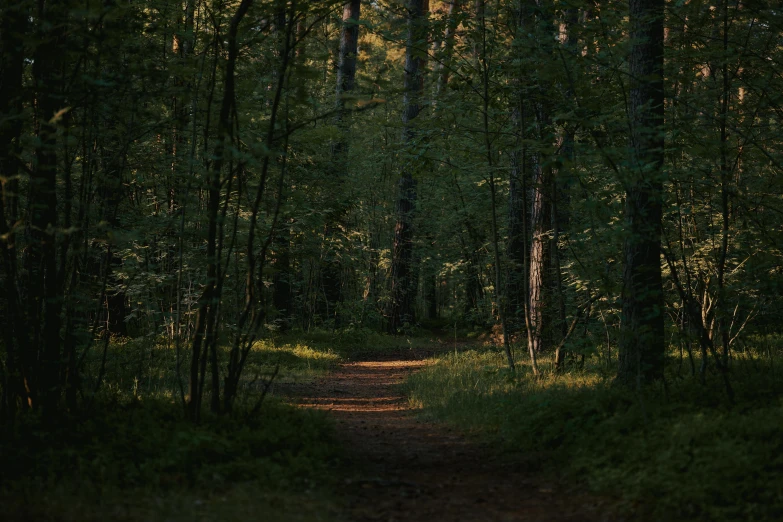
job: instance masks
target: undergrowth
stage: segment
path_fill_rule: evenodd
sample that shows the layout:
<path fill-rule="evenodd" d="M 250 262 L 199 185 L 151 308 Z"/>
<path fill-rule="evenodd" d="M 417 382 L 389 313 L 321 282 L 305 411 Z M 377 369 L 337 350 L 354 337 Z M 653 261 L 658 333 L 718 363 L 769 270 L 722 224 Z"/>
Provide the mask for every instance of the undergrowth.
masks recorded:
<path fill-rule="evenodd" d="M 346 328 L 335 330 L 318 330 L 314 329 L 308 332 L 297 331 L 275 337 L 272 341 L 277 344 L 304 343 L 316 350 L 323 352 L 333 353 L 344 359 L 351 360 L 358 360 L 387 355 L 397 355 L 411 350 L 424 349 L 432 343 L 431 338 L 424 332 L 414 332 L 414 335 L 402 336 L 394 336 L 382 334 L 376 331 L 364 328 Z"/>
<path fill-rule="evenodd" d="M 237 499 L 248 497 L 248 491 L 255 491 L 254 509 L 270 510 L 277 504 L 295 503 L 303 505 L 278 520 L 326 520 L 323 500 L 331 482 L 331 470 L 340 460 L 332 425 L 322 412 L 294 408 L 275 400 L 267 401 L 258 416 L 210 417 L 197 425 L 184 420 L 178 405 L 158 399 L 145 400 L 103 397 L 83 419 L 66 419 L 58 427 L 44 426 L 32 415 L 22 417 L 0 440 L 0 460 L 3 464 L 0 487 L 5 517 L 16 518 L 78 520 L 101 519 L 117 510 L 129 519 L 169 520 L 169 507 L 178 506 L 174 520 L 210 518 L 217 512 L 222 520 L 240 520 L 239 516 L 248 506 L 236 506 Z M 319 504 L 317 517 L 300 518 L 309 504 Z M 193 500 L 184 511 L 180 505 L 183 497 Z"/>
<path fill-rule="evenodd" d="M 292 331 L 284 334 L 276 333 L 256 342 L 249 353 L 241 384 L 247 397 L 259 393 L 274 373 L 274 383 L 293 383 L 310 382 L 325 375 L 343 361 L 370 358 L 381 355 L 399 354 L 408 350 L 421 349 L 432 343 L 427 336 L 421 335 L 408 337 L 384 335 L 368 329 L 348 328 L 335 330 Z M 108 388 L 119 394 L 137 397 L 164 397 L 175 400 L 183 394 L 179 387 L 186 387 L 189 356 L 185 347 L 180 347 L 178 357 L 175 343 L 159 338 L 142 337 L 137 339 L 117 339 L 107 347 L 104 371 L 99 371 L 104 359 L 102 350 L 96 347 L 88 354 L 85 374 L 86 388 L 90 390 L 98 387 L 96 382 L 89 377 L 104 374 L 100 388 Z M 227 342 L 220 346 L 225 356 L 230 349 Z"/>
<path fill-rule="evenodd" d="M 397 353 L 428 345 L 426 337 L 390 337 L 365 329 L 278 333 L 254 343 L 243 375 L 242 390 L 232 415 L 217 417 L 206 414 L 199 425 L 185 420 L 183 399 L 186 388 L 187 350 L 161 338 L 115 339 L 104 348 L 95 346 L 85 359 L 83 411 L 55 426 L 43 425 L 35 415 L 21 415 L 13 425 L 0 428 L 0 520 L 223 520 L 326 521 L 338 518 L 341 507 L 334 499 L 333 488 L 340 476 L 342 459 L 332 424 L 325 413 L 291 406 L 274 393 L 293 383 L 309 383 L 323 376 L 343 361 Z M 266 391 L 266 398 L 256 416 L 248 414 Z M 219 349 L 228 351 L 227 342 Z"/>
<path fill-rule="evenodd" d="M 242 520 L 263 514 L 270 520 L 292 521 L 333 520 L 339 508 L 330 497 L 341 457 L 331 421 L 324 412 L 296 408 L 269 393 L 256 414 L 250 415 L 275 371 L 275 383 L 307 382 L 322 376 L 344 358 L 325 344 L 317 346 L 297 337 L 270 339 L 257 342 L 249 356 L 240 395 L 233 414 L 217 417 L 206 414 L 199 425 L 186 420 L 182 400 L 185 369 L 184 350 L 180 350 L 180 379 L 177 375 L 177 353 L 173 344 L 147 337 L 133 340 L 115 340 L 107 346 L 104 371 L 99 371 L 104 355 L 97 347 L 88 357 L 85 375 L 83 411 L 55 426 L 43 425 L 34 414 L 21 415 L 12 426 L 0 427 L 0 519 L 63 520 Z M 103 374 L 99 387 L 94 377 Z"/>
<path fill-rule="evenodd" d="M 585 369 L 570 368 L 563 376 L 545 371 L 542 378 L 534 380 L 528 366 L 522 364 L 515 374 L 506 369 L 504 356 L 496 350 L 479 349 L 443 356 L 427 369 L 411 377 L 407 384 L 412 403 L 425 414 L 443 420 L 495 443 L 508 453 L 517 454 L 520 464 L 533 468 L 554 469 L 573 480 L 583 480 L 596 492 L 618 499 L 619 507 L 634 513 L 635 517 L 656 520 L 775 520 L 783 517 L 783 455 L 780 442 L 783 438 L 783 387 L 770 352 L 748 350 L 733 357 L 731 375 L 736 397 L 731 404 L 718 376 L 710 374 L 703 385 L 698 378 L 682 375 L 683 368 L 672 358 L 665 385 L 639 392 L 614 386 L 605 366 L 589 358 Z M 545 368 L 552 362 L 544 360 L 541 365 Z"/>

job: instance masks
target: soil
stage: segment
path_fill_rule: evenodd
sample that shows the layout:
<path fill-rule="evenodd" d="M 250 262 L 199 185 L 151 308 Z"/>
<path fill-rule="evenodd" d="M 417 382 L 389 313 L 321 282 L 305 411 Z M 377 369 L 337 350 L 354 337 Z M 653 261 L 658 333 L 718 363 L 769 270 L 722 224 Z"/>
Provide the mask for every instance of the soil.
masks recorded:
<path fill-rule="evenodd" d="M 394 522 L 594 521 L 618 520 L 607 512 L 608 502 L 576 490 L 551 478 L 554 474 L 524 464 L 525 459 L 516 458 L 510 461 L 443 424 L 423 420 L 415 415 L 399 386 L 409 375 L 425 367 L 424 353 L 406 352 L 399 355 L 342 364 L 339 369 L 320 381 L 298 390 L 298 401 L 302 406 L 328 410 L 335 419 L 339 436 L 344 442 L 355 473 L 342 487 L 347 503 L 349 520 L 357 522 L 373 521 Z"/>

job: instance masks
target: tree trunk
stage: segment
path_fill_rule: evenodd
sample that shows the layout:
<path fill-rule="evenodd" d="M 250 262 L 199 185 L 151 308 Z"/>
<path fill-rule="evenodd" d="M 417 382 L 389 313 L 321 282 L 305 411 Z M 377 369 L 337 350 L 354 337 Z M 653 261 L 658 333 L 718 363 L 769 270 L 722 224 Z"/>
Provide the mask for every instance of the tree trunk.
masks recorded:
<path fill-rule="evenodd" d="M 413 165 L 405 165 L 399 180 L 396 207 L 396 221 L 392 254 L 391 281 L 391 301 L 389 313 L 388 332 L 395 334 L 406 324 L 415 322 L 414 307 L 414 300 L 417 288 L 413 263 L 413 223 L 416 195 L 416 182 L 413 176 Z M 403 139 L 407 145 L 411 145 L 415 139 L 416 133 L 413 122 L 421 110 L 420 101 L 424 86 L 424 71 L 427 62 L 418 49 L 426 48 L 426 18 L 429 7 L 429 0 L 410 0 L 407 7 L 409 15 L 404 78 Z"/>
<path fill-rule="evenodd" d="M 341 36 L 337 76 L 336 99 L 338 111 L 338 125 L 344 116 L 342 110 L 345 105 L 344 94 L 349 93 L 354 90 L 357 65 L 358 41 L 361 0 L 350 0 L 343 5 L 343 24 Z"/>
<path fill-rule="evenodd" d="M 530 309 L 530 295 L 529 258 L 530 252 L 528 240 L 530 228 L 528 208 L 532 210 L 533 204 L 528 207 L 529 197 L 532 193 L 529 189 L 527 172 L 528 162 L 526 140 L 530 138 L 526 122 L 529 111 L 528 94 L 529 89 L 523 82 L 528 71 L 522 65 L 513 80 L 515 90 L 513 103 L 510 108 L 517 142 L 511 157 L 510 192 L 509 197 L 509 242 L 507 247 L 510 260 L 509 265 L 509 292 L 513 292 L 511 303 L 514 310 L 521 312 L 524 323 L 532 371 L 535 376 L 539 375 Z M 520 0 L 515 5 L 513 14 L 517 28 L 516 38 L 522 40 L 529 35 L 532 15 L 530 11 L 532 5 Z M 521 63 L 524 58 L 517 50 L 515 57 Z"/>
<path fill-rule="evenodd" d="M 122 196 L 122 173 L 125 162 L 126 151 L 121 139 L 117 134 L 116 126 L 111 119 L 103 120 L 103 129 L 99 138 L 101 143 L 102 159 L 101 164 L 104 174 L 99 181 L 99 200 L 102 206 L 101 217 L 111 232 L 119 228 L 118 209 Z M 114 252 L 103 270 L 108 270 L 108 286 L 105 296 L 105 303 L 101 303 L 106 312 L 105 331 L 106 335 L 127 336 L 127 329 L 125 318 L 127 314 L 126 299 L 126 294 L 122 287 L 122 280 L 115 275 L 116 268 L 122 267 L 122 259 Z M 96 262 L 96 268 L 100 271 L 100 264 Z M 101 275 L 96 272 L 96 277 Z"/>
<path fill-rule="evenodd" d="M 529 313 L 530 343 L 529 349 L 537 353 L 548 350 L 552 340 L 551 326 L 554 279 L 550 265 L 552 240 L 553 206 L 554 195 L 552 192 L 554 179 L 553 156 L 543 150 L 538 150 L 533 156 L 533 171 L 530 218 L 531 230 L 531 243 L 529 255 L 528 306 Z M 555 89 L 555 84 L 534 74 L 537 83 L 534 91 L 537 138 L 543 147 L 555 146 L 557 138 L 553 128 L 551 94 Z M 551 60 L 555 57 L 553 12 L 554 6 L 547 0 L 538 0 L 535 19 L 529 19 L 527 23 L 534 21 L 541 31 L 534 34 L 539 40 L 539 61 Z"/>
<path fill-rule="evenodd" d="M 336 122 L 343 136 L 332 146 L 334 181 L 337 186 L 337 195 L 336 207 L 328 217 L 325 229 L 326 251 L 321 276 L 326 302 L 327 316 L 331 315 L 335 321 L 335 327 L 339 324 L 339 305 L 343 298 L 343 268 L 339 253 L 334 250 L 332 238 L 345 226 L 348 203 L 343 195 L 342 186 L 345 180 L 348 167 L 348 139 L 347 135 L 349 124 L 348 120 L 349 114 L 345 112 L 346 96 L 354 90 L 357 62 L 359 28 L 358 21 L 360 17 L 361 0 L 350 0 L 343 5 L 342 27 L 337 71 L 336 100 L 337 115 Z"/>
<path fill-rule="evenodd" d="M 560 234 L 568 225 L 570 219 L 569 204 L 570 200 L 571 170 L 574 157 L 574 143 L 575 137 L 574 126 L 567 120 L 560 128 L 558 142 L 560 153 L 560 159 L 558 168 L 553 178 L 552 194 L 553 196 L 551 217 L 553 234 L 551 247 L 552 275 L 554 282 L 554 290 L 557 297 L 559 315 L 558 320 L 561 338 L 555 353 L 555 365 L 556 371 L 563 371 L 565 359 L 564 341 L 567 337 L 569 329 L 567 324 L 565 291 L 563 285 L 562 258 L 562 251 L 560 245 Z M 568 7 L 564 13 L 564 19 L 560 29 L 560 42 L 565 50 L 565 60 L 576 57 L 577 50 L 576 39 L 572 34 L 578 22 L 578 10 L 573 7 Z M 574 93 L 569 84 L 565 94 L 569 100 L 573 99 Z M 566 61 L 565 65 L 567 76 L 570 76 L 570 64 Z"/>
<path fill-rule="evenodd" d="M 56 411 L 61 391 L 60 375 L 61 370 L 60 313 L 62 305 L 56 258 L 56 231 L 58 226 L 57 203 L 57 131 L 60 109 L 65 108 L 60 73 L 65 30 L 63 8 L 52 2 L 39 2 L 38 18 L 39 42 L 34 54 L 33 73 L 36 108 L 36 128 L 37 140 L 28 196 L 29 222 L 26 232 L 29 244 L 25 261 L 28 279 L 26 285 L 28 318 L 36 342 L 34 347 L 39 355 L 36 388 L 40 394 L 39 400 L 45 415 L 50 418 Z"/>
<path fill-rule="evenodd" d="M 437 276 L 434 270 L 429 274 L 427 275 L 424 282 L 425 286 L 424 294 L 427 317 L 430 320 L 434 320 L 438 318 L 437 295 Z"/>
<path fill-rule="evenodd" d="M 292 288 L 291 281 L 292 277 L 291 268 L 291 261 L 289 253 L 290 247 L 290 231 L 287 227 L 283 227 L 283 230 L 278 231 L 273 240 L 273 251 L 271 254 L 274 269 L 272 293 L 272 303 L 277 313 L 276 323 L 282 331 L 287 330 L 290 325 L 292 313 Z"/>
<path fill-rule="evenodd" d="M 218 227 L 222 170 L 225 162 L 226 147 L 231 145 L 233 138 L 233 108 L 235 101 L 235 70 L 238 53 L 237 36 L 239 24 L 252 4 L 253 0 L 242 0 L 231 20 L 228 36 L 228 53 L 223 96 L 218 123 L 218 133 L 208 180 L 208 199 L 207 208 L 208 224 L 206 285 L 199 300 L 191 358 L 189 398 L 191 420 L 199 421 L 205 369 L 205 360 L 208 348 L 212 348 L 213 384 L 212 394 L 213 398 L 212 409 L 219 410 L 219 382 L 216 378 L 217 365 L 215 343 L 219 333 L 217 327 L 217 310 L 221 297 L 218 282 Z"/>
<path fill-rule="evenodd" d="M 459 8 L 459 0 L 451 0 L 446 2 L 448 6 L 446 13 L 447 20 L 442 43 L 438 41 L 434 50 L 441 53 L 440 59 L 436 63 L 434 67 L 434 71 L 436 75 L 436 90 L 435 95 L 436 101 L 443 89 L 448 83 L 451 70 L 451 59 L 453 54 L 454 38 L 457 26 L 457 22 L 455 10 Z"/>
<path fill-rule="evenodd" d="M 631 167 L 624 180 L 626 195 L 625 209 L 626 237 L 624 248 L 624 261 L 618 381 L 627 385 L 648 383 L 662 378 L 664 365 L 664 306 L 660 258 L 661 250 L 663 167 L 664 155 L 663 26 L 664 0 L 630 0 L 630 14 L 632 50 L 630 60 L 631 89 L 630 94 Z"/>
<path fill-rule="evenodd" d="M 721 67 L 722 90 L 720 100 L 719 122 L 720 130 L 720 174 L 721 196 L 721 243 L 717 269 L 717 282 L 718 288 L 716 314 L 718 318 L 717 324 L 723 350 L 723 366 L 728 367 L 729 361 L 730 339 L 729 329 L 731 321 L 728 317 L 728 312 L 731 308 L 727 302 L 727 293 L 725 289 L 725 279 L 727 258 L 729 249 L 730 223 L 731 208 L 729 199 L 730 183 L 733 172 L 728 160 L 728 119 L 732 94 L 731 89 L 731 79 L 729 73 L 729 17 L 728 0 L 723 0 L 721 4 L 722 12 L 722 47 L 723 57 Z"/>
<path fill-rule="evenodd" d="M 22 8 L 22 2 L 13 2 L 0 10 L 0 114 L 4 115 L 0 121 L 0 240 L 2 275 L 0 279 L 0 314 L 6 353 L 2 403 L 0 407 L 0 416 L 8 418 L 14 415 L 18 407 L 29 407 L 29 396 L 24 382 L 31 380 L 29 369 L 22 364 L 22 355 L 30 352 L 26 322 L 19 295 L 16 238 L 13 228 L 18 220 L 18 183 L 20 140 L 22 128 L 22 86 L 24 66 L 24 35 L 27 29 L 26 14 Z"/>
<path fill-rule="evenodd" d="M 507 278 L 507 294 L 509 327 L 511 331 L 519 331 L 524 325 L 524 301 L 526 294 L 526 283 L 524 276 L 527 257 L 525 250 L 526 241 L 525 218 L 526 210 L 523 178 L 527 173 L 525 167 L 526 157 L 521 143 L 524 132 L 522 128 L 522 108 L 521 103 L 511 108 L 512 114 L 512 122 L 517 138 L 517 142 L 511 154 L 509 188 L 508 219 L 508 236 L 506 251 L 508 259 Z"/>
<path fill-rule="evenodd" d="M 537 353 L 543 352 L 546 348 L 544 329 L 545 313 L 549 297 L 547 293 L 549 280 L 547 267 L 550 253 L 549 227 L 551 223 L 551 198 L 549 191 L 551 184 L 551 168 L 547 166 L 542 166 L 540 156 L 535 160 L 531 207 L 531 243 L 529 256 L 528 307 L 531 345 L 530 349 Z"/>

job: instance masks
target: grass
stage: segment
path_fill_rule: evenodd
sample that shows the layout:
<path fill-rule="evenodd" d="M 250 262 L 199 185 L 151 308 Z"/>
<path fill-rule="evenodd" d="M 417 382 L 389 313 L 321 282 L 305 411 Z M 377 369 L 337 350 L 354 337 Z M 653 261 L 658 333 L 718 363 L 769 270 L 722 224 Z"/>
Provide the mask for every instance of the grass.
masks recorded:
<path fill-rule="evenodd" d="M 342 455 L 331 420 L 325 413 L 297 408 L 274 396 L 267 398 L 256 418 L 247 415 L 276 366 L 280 370 L 276 380 L 283 383 L 310 381 L 324 375 L 344 359 L 324 342 L 318 346 L 293 336 L 256 342 L 248 359 L 240 400 L 233 416 L 206 416 L 198 426 L 184 420 L 177 374 L 176 350 L 171 345 L 149 337 L 132 340 L 118 340 L 108 345 L 103 381 L 94 400 L 90 399 L 104 354 L 97 348 L 89 355 L 84 388 L 91 406 L 80 417 L 64 419 L 60 426 L 45 426 L 33 415 L 22 416 L 10 431 L 0 432 L 0 519 L 61 520 L 238 520 L 261 518 L 284 521 L 334 521 L 341 507 L 333 500 L 332 488 L 341 470 Z M 186 354 L 180 353 L 182 376 L 186 373 Z"/>
<path fill-rule="evenodd" d="M 136 397 L 159 397 L 178 398 L 180 384 L 187 386 L 186 381 L 190 354 L 183 349 L 180 354 L 179 380 L 177 376 L 177 354 L 174 346 L 161 340 L 142 338 L 133 340 L 117 340 L 109 345 L 102 387 L 123 395 L 127 394 Z M 280 382 L 293 382 L 310 381 L 324 375 L 343 359 L 326 344 L 317 346 L 292 336 L 284 338 L 274 338 L 257 341 L 249 354 L 243 375 L 243 384 L 247 392 L 260 387 L 274 372 L 275 368 L 279 367 L 275 381 Z M 87 376 L 99 376 L 102 354 L 93 352 L 88 360 Z M 220 346 L 223 360 L 227 360 L 230 347 Z M 95 381 L 89 383 L 91 388 L 95 388 Z"/>
<path fill-rule="evenodd" d="M 241 520 L 253 510 L 264 512 L 280 508 L 275 520 L 329 520 L 328 514 L 335 509 L 327 500 L 333 480 L 332 470 L 340 465 L 341 457 L 331 421 L 321 412 L 297 409 L 274 399 L 266 403 L 261 415 L 255 418 L 211 417 L 198 425 L 185 421 L 177 404 L 157 399 L 146 400 L 118 398 L 100 401 L 89 416 L 46 429 L 32 416 L 21 419 L 0 441 L 0 458 L 3 464 L 0 494 L 5 517 L 44 520 L 100 520 L 105 518 L 133 520 L 171 520 L 200 519 Z M 285 507 L 297 505 L 294 511 Z"/>
<path fill-rule="evenodd" d="M 370 358 L 376 356 L 393 354 L 414 349 L 422 349 L 432 342 L 427 336 L 399 337 L 384 335 L 371 330 L 350 328 L 335 331 L 327 330 L 297 331 L 274 335 L 256 342 L 248 356 L 243 383 L 246 392 L 257 391 L 279 366 L 275 383 L 309 382 L 325 375 L 343 361 Z M 177 379 L 177 353 L 174 345 L 163 339 L 143 337 L 136 339 L 123 339 L 112 342 L 108 347 L 104 377 L 102 386 L 120 394 L 128 394 L 135 397 L 162 397 L 173 399 L 178 397 L 180 382 L 185 386 L 189 357 L 186 346 L 181 348 L 179 370 L 181 378 Z M 88 357 L 86 375 L 98 376 L 102 358 L 101 348 L 94 348 Z M 220 347 L 225 361 L 229 347 L 225 345 Z M 88 380 L 88 389 L 95 389 L 96 383 Z"/>
<path fill-rule="evenodd" d="M 315 350 L 333 353 L 345 360 L 358 360 L 387 355 L 397 354 L 410 350 L 424 349 L 433 343 L 431 339 L 425 332 L 417 332 L 417 335 L 405 336 L 392 336 L 379 333 L 373 330 L 361 328 L 350 328 L 335 331 L 327 330 L 313 330 L 309 332 L 295 332 L 275 338 L 273 342 L 280 344 L 294 342 L 305 343 Z"/>
<path fill-rule="evenodd" d="M 515 375 L 505 369 L 503 356 L 497 350 L 477 349 L 438 358 L 431 367 L 411 377 L 406 387 L 412 402 L 423 414 L 447 422 L 498 445 L 531 468 L 556 469 L 572 480 L 584 481 L 593 491 L 618 499 L 620 509 L 654 520 L 773 520 L 783 518 L 783 403 L 780 398 L 783 384 L 765 350 L 747 350 L 732 360 L 732 378 L 737 398 L 730 404 L 718 376 L 710 375 L 706 383 L 678 374 L 679 364 L 672 358 L 666 385 L 638 393 L 613 386 L 604 364 L 589 358 L 585 370 L 572 369 L 559 377 L 549 372 L 536 381 L 524 363 Z"/>
<path fill-rule="evenodd" d="M 0 514 L 0 520 L 39 520 L 69 522 L 135 521 L 139 520 L 152 521 L 188 522 L 265 520 L 291 522 L 325 522 L 339 520 L 340 506 L 326 496 L 315 494 L 301 494 L 281 492 L 269 492 L 251 483 L 235 485 L 228 490 L 215 493 L 188 491 L 153 493 L 146 489 L 103 492 L 98 502 L 81 492 L 59 487 L 32 498 L 22 499 L 16 498 L 4 499 L 4 512 Z"/>
<path fill-rule="evenodd" d="M 10 431 L 0 432 L 0 520 L 183 520 L 241 520 L 254 519 L 301 522 L 338 520 L 343 507 L 334 497 L 334 489 L 346 471 L 333 425 L 326 413 L 297 408 L 271 393 L 257 417 L 246 416 L 276 369 L 275 384 L 305 383 L 321 378 L 343 361 L 399 352 L 428 345 L 429 339 L 392 337 L 361 329 L 331 331 L 293 332 L 257 341 L 248 358 L 239 399 L 233 416 L 217 417 L 206 415 L 198 426 L 184 420 L 179 383 L 186 387 L 188 356 L 185 346 L 180 351 L 179 380 L 177 376 L 177 352 L 173 345 L 158 337 L 115 340 L 108 345 L 101 387 L 95 386 L 104 354 L 96 345 L 87 357 L 84 384 L 85 402 L 92 405 L 79 417 L 64 419 L 60 426 L 44 426 L 34 415 L 22 416 Z"/>

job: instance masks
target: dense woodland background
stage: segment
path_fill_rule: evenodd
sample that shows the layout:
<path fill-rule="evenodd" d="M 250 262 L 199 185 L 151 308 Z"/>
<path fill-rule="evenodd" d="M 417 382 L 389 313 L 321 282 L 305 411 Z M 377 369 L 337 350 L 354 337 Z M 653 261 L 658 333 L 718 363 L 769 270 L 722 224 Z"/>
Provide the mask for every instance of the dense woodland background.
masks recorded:
<path fill-rule="evenodd" d="M 693 385 L 677 399 L 691 405 L 771 407 L 779 403 L 775 366 L 781 345 L 783 262 L 783 46 L 783 12 L 765 1 L 545 0 L 316 2 L 231 0 L 56 1 L 7 0 L 0 6 L 0 325 L 0 417 L 12 441 L 34 417 L 36 429 L 56 429 L 144 395 L 174 406 L 171 415 L 197 426 L 207 416 L 257 415 L 280 368 L 258 348 L 281 336 L 318 335 L 358 345 L 389 342 L 379 331 L 410 340 L 426 330 L 454 336 L 487 330 L 505 365 L 545 380 L 590 370 L 609 389 L 631 398 Z M 780 408 L 762 414 L 771 424 L 780 423 Z"/>

